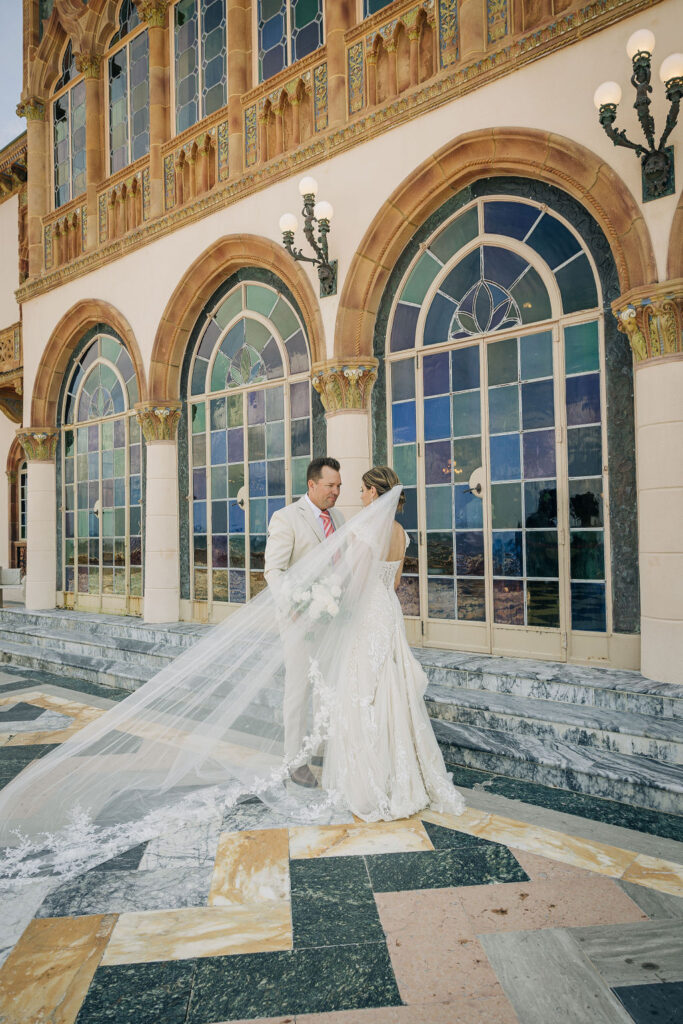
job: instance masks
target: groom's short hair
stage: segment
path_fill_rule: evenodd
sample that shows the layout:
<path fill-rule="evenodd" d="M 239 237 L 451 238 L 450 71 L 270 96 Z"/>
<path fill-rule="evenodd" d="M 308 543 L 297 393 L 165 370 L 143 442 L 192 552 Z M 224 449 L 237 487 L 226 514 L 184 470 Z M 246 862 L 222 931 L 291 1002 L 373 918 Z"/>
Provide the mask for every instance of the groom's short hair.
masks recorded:
<path fill-rule="evenodd" d="M 335 459 L 331 457 L 321 457 L 315 459 L 310 462 L 307 468 L 307 482 L 311 481 L 315 482 L 319 480 L 322 475 L 323 468 L 327 467 L 337 472 L 340 472 L 340 463 Z"/>

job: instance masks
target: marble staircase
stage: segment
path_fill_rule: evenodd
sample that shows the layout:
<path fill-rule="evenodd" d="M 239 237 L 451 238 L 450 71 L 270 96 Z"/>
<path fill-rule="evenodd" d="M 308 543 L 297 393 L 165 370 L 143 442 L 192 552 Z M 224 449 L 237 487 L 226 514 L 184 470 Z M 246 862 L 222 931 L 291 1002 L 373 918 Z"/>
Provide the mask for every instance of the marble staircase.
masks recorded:
<path fill-rule="evenodd" d="M 683 687 L 653 682 L 635 672 L 468 654 L 434 649 L 415 650 L 428 676 L 427 704 L 436 735 L 448 762 L 562 789 L 605 797 L 647 808 L 683 815 Z M 189 623 L 151 625 L 133 617 L 53 610 L 28 612 L 16 605 L 0 609 L 0 662 L 133 691 L 207 632 L 207 626 Z M 279 708 L 263 706 L 261 718 L 277 720 Z"/>

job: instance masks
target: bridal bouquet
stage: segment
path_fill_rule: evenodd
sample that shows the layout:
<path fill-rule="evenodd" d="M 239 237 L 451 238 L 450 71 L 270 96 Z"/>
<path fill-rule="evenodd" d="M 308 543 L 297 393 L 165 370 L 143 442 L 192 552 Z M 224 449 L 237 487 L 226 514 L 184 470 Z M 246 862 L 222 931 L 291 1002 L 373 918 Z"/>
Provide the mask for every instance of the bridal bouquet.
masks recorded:
<path fill-rule="evenodd" d="M 291 616 L 296 619 L 303 616 L 307 618 L 313 623 L 322 625 L 331 621 L 338 615 L 340 608 L 339 600 L 342 590 L 335 577 L 331 575 L 316 582 L 309 588 L 285 586 L 283 597 L 289 602 Z"/>

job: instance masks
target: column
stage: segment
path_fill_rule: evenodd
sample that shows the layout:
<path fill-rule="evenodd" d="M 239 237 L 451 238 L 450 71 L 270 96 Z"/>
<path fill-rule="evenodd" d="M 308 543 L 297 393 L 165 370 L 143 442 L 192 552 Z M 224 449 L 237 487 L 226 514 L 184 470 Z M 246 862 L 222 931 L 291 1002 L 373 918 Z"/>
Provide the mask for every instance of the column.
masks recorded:
<path fill-rule="evenodd" d="M 683 487 L 683 278 L 631 291 L 614 302 L 612 308 L 618 319 L 619 329 L 628 336 L 634 358 L 634 373 L 640 585 L 641 595 L 641 670 L 645 676 L 662 682 L 683 683 Z"/>
<path fill-rule="evenodd" d="M 138 5 L 139 13 L 148 26 L 149 50 L 149 102 L 150 126 L 150 218 L 161 216 L 164 211 L 164 180 L 162 147 L 170 137 L 169 87 L 169 57 L 168 20 L 167 11 L 170 0 L 142 0 Z"/>
<path fill-rule="evenodd" d="M 227 0 L 227 28 L 228 50 L 227 64 L 228 126 L 228 148 L 230 177 L 241 174 L 245 167 L 244 146 L 244 127 L 241 97 L 252 88 L 251 61 L 251 41 L 250 24 L 251 10 L 249 0 Z"/>
<path fill-rule="evenodd" d="M 37 97 L 31 96 L 17 106 L 17 115 L 27 119 L 27 159 L 28 173 L 27 194 L 28 216 L 28 247 L 29 277 L 34 277 L 41 273 L 43 265 L 43 232 L 42 219 L 48 211 L 48 199 L 52 172 L 52 168 L 48 165 L 49 145 L 49 126 L 44 102 Z"/>
<path fill-rule="evenodd" d="M 327 430 L 327 454 L 341 462 L 342 489 L 338 506 L 347 519 L 361 508 L 360 493 L 362 476 L 372 464 L 371 437 L 371 415 L 370 400 L 372 388 L 377 375 L 377 360 L 372 357 L 362 360 L 332 361 L 316 364 L 313 369 L 312 382 L 315 389 L 319 394 L 326 412 Z"/>
<path fill-rule="evenodd" d="M 356 24 L 357 5 L 355 0 L 325 0 L 325 16 L 328 84 L 328 123 L 330 127 L 337 126 L 345 122 L 347 117 L 346 50 L 344 35 L 347 30 Z"/>
<path fill-rule="evenodd" d="M 87 231 L 87 250 L 92 251 L 98 247 L 98 203 L 97 190 L 103 178 L 104 137 L 102 84 L 101 79 L 101 58 L 99 54 L 86 54 L 78 53 L 76 57 L 77 70 L 84 75 L 86 94 L 86 195 L 88 222 Z"/>
<path fill-rule="evenodd" d="M 487 6 L 480 0 L 462 0 L 459 9 L 459 33 L 460 39 L 459 60 L 467 60 L 484 53 L 486 49 L 487 35 Z"/>
<path fill-rule="evenodd" d="M 135 407 L 146 445 L 145 563 L 144 598 L 144 620 L 148 622 L 175 622 L 179 620 L 180 604 L 180 571 L 177 429 L 181 414 L 181 403 L 141 403 Z"/>
<path fill-rule="evenodd" d="M 57 515 L 55 454 L 59 432 L 51 428 L 29 428 L 16 431 L 27 460 L 27 568 L 25 598 L 26 609 L 48 609 L 56 607 Z"/>

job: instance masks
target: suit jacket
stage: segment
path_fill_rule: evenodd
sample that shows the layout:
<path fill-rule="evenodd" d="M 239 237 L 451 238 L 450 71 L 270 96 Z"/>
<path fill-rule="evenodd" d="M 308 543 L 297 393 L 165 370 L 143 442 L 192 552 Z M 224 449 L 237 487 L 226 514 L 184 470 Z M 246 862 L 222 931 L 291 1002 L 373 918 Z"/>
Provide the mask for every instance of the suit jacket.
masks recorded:
<path fill-rule="evenodd" d="M 324 531 L 319 519 L 313 512 L 306 497 L 302 497 L 298 500 L 274 513 L 270 519 L 266 546 L 264 575 L 269 586 L 276 584 L 279 576 L 302 557 L 325 539 Z M 331 518 L 336 530 L 343 524 L 343 515 L 334 509 L 329 509 Z"/>

